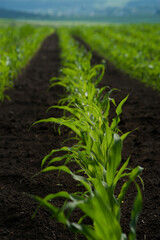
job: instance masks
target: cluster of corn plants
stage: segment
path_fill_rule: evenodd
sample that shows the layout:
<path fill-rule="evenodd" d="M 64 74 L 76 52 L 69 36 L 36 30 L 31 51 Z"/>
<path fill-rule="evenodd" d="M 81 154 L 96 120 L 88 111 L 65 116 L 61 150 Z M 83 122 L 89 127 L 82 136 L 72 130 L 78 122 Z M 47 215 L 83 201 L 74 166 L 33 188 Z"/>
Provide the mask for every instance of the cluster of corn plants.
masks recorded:
<path fill-rule="evenodd" d="M 57 170 L 66 172 L 83 185 L 86 190 L 85 192 L 78 192 L 71 194 L 65 191 L 59 192 L 55 194 L 51 194 L 42 199 L 37 196 L 33 196 L 40 204 L 40 206 L 44 206 L 48 208 L 54 218 L 68 227 L 73 232 L 83 234 L 89 240 L 123 240 L 127 239 L 126 233 L 123 233 L 120 223 L 121 213 L 121 205 L 128 189 L 131 183 L 134 182 L 137 189 L 137 195 L 134 201 L 133 208 L 131 213 L 130 230 L 128 238 L 131 240 L 136 239 L 136 227 L 137 221 L 142 205 L 142 197 L 139 185 L 136 181 L 143 169 L 138 166 L 134 169 L 128 168 L 130 157 L 122 164 L 121 160 L 121 155 L 123 142 L 129 133 L 122 134 L 118 127 L 122 111 L 122 107 L 128 96 L 121 101 L 117 107 L 114 99 L 109 97 L 114 89 L 106 91 L 107 87 L 99 89 L 97 86 L 104 74 L 104 66 L 101 64 L 91 67 L 90 61 L 91 55 L 78 45 L 70 36 L 67 30 L 62 28 L 58 30 L 62 52 L 61 54 L 63 67 L 61 71 L 61 77 L 52 79 L 51 87 L 58 85 L 65 87 L 68 93 L 67 97 L 60 100 L 60 105 L 50 107 L 64 110 L 64 116 L 60 118 L 51 118 L 40 120 L 35 123 L 46 122 L 50 122 L 66 126 L 72 130 L 76 135 L 77 143 L 70 147 L 64 146 L 59 149 L 52 150 L 42 161 L 41 168 L 41 172 Z M 77 223 L 70 221 L 70 216 L 77 207 L 84 213 Z M 80 170 L 76 173 L 70 170 L 67 165 L 71 160 L 79 164 Z M 62 196 L 65 200 L 61 208 L 54 206 L 54 199 Z M 110 121 L 109 117 L 110 103 L 115 106 L 116 117 Z M 126 180 L 118 194 L 115 194 L 115 190 L 120 179 L 126 178 Z M 93 222 L 92 226 L 82 221 L 88 216 Z M 55 166 L 54 163 L 63 161 L 63 165 Z M 61 153 L 59 157 L 53 155 L 58 152 Z"/>
<path fill-rule="evenodd" d="M 52 29 L 48 27 L 35 27 L 30 25 L 16 26 L 17 25 L 13 26 L 1 27 L 0 32 L 0 101 L 4 101 L 4 97 L 10 98 L 4 94 L 4 91 L 8 89 L 9 88 L 13 87 L 13 82 L 16 78 L 20 70 L 24 67 L 40 45 L 42 41 L 45 37 L 53 32 L 53 29 Z"/>

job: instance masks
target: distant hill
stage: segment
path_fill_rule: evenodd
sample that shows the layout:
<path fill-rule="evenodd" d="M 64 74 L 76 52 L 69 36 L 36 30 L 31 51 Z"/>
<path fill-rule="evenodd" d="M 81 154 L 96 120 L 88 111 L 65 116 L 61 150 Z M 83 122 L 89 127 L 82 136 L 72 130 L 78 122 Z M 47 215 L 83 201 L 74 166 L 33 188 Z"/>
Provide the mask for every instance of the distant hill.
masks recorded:
<path fill-rule="evenodd" d="M 41 17 L 37 15 L 32 13 L 27 13 L 22 11 L 18 11 L 3 9 L 0 8 L 0 18 L 16 19 L 38 19 Z"/>
<path fill-rule="evenodd" d="M 47 14 L 35 13 L 22 11 L 10 10 L 0 8 L 0 18 L 14 19 L 29 20 L 53 20 L 62 19 L 63 21 L 64 17 L 63 16 L 59 17 L 55 16 L 50 16 L 52 15 L 45 13 Z"/>
<path fill-rule="evenodd" d="M 126 4 L 125 9 L 131 10 L 132 14 L 138 13 L 152 15 L 156 14 L 157 12 L 160 8 L 160 0 L 132 0 L 130 1 Z"/>

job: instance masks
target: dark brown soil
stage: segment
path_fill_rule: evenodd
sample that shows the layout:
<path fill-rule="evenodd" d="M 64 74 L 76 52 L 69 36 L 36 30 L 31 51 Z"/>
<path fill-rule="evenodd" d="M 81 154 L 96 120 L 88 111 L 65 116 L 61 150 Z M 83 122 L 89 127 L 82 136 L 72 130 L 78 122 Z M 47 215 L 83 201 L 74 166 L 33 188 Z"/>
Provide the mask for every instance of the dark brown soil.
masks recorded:
<path fill-rule="evenodd" d="M 58 40 L 56 35 L 50 35 L 44 42 L 40 50 L 30 62 L 27 67 L 23 70 L 16 83 L 14 89 L 8 92 L 11 100 L 0 104 L 0 240 L 29 240 L 74 239 L 74 234 L 71 233 L 60 224 L 53 220 L 45 209 L 41 209 L 33 220 L 32 216 L 38 204 L 27 195 L 31 194 L 38 195 L 43 197 L 50 193 L 54 193 L 63 190 L 75 193 L 79 188 L 68 175 L 62 173 L 59 178 L 56 172 L 52 172 L 40 175 L 34 178 L 30 178 L 39 171 L 42 158 L 53 149 L 62 146 L 62 142 L 68 135 L 68 130 L 64 128 L 60 137 L 51 124 L 38 124 L 29 130 L 30 125 L 37 120 L 51 116 L 60 117 L 62 113 L 58 110 L 53 110 L 46 113 L 46 109 L 52 105 L 56 105 L 60 97 L 63 92 L 63 88 L 58 87 L 48 90 L 49 82 L 50 78 L 58 75 L 58 71 L 60 67 L 60 53 L 58 45 Z M 107 85 L 121 89 L 120 93 L 114 94 L 117 103 L 130 92 L 130 96 L 124 107 L 120 126 L 122 131 L 131 130 L 139 126 L 138 130 L 133 132 L 124 143 L 123 158 L 125 159 L 132 154 L 130 166 L 135 166 L 139 165 L 145 167 L 142 176 L 145 184 L 143 210 L 140 217 L 138 227 L 138 240 L 156 240 L 160 239 L 160 233 L 159 229 L 160 223 L 160 189 L 160 182 L 159 178 L 160 174 L 160 94 L 122 73 L 109 63 L 107 63 L 107 70 L 103 80 L 101 86 Z M 136 193 L 134 187 L 125 200 L 124 204 L 129 208 Z M 123 221 L 122 225 L 124 230 L 128 222 L 129 218 L 128 211 L 123 208 Z M 94 54 L 93 62 L 100 62 L 101 58 Z M 62 199 L 56 201 L 56 205 L 61 205 Z M 85 239 L 79 235 L 78 239 Z M 70 166 L 75 169 L 78 166 Z M 76 216 L 78 220 L 78 212 Z"/>

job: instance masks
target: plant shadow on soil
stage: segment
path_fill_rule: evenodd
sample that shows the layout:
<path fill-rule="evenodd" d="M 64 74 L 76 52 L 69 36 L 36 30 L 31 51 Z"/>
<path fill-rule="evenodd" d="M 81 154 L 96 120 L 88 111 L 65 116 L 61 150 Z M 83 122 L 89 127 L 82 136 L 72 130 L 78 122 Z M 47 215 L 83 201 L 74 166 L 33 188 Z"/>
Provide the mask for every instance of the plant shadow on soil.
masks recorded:
<path fill-rule="evenodd" d="M 49 79 L 54 76 L 58 76 L 60 67 L 60 51 L 58 43 L 58 37 L 54 34 L 45 39 L 40 49 L 19 76 L 15 84 L 14 89 L 8 91 L 11 101 L 6 100 L 0 104 L 0 214 L 0 240 L 29 240 L 74 239 L 74 235 L 53 219 L 51 219 L 49 214 L 46 209 L 40 209 L 33 220 L 32 216 L 37 207 L 37 203 L 28 196 L 29 194 L 38 195 L 43 197 L 50 193 L 54 193 L 65 190 L 71 193 L 82 189 L 69 176 L 62 172 L 58 178 L 57 172 L 53 172 L 41 174 L 34 178 L 31 177 L 40 171 L 41 159 L 52 150 L 61 147 L 64 139 L 68 138 L 69 130 L 64 127 L 60 136 L 54 129 L 52 124 L 38 124 L 29 129 L 32 123 L 40 119 L 52 116 L 56 117 L 60 117 L 62 113 L 59 109 L 55 109 L 46 113 L 47 108 L 58 103 L 59 96 L 64 92 L 62 88 L 57 86 L 52 89 L 48 90 L 49 83 Z M 137 240 L 147 239 L 158 240 L 160 237 L 159 227 L 160 223 L 159 215 L 160 205 L 160 182 L 159 178 L 160 174 L 160 131 L 159 127 L 160 117 L 160 94 L 150 88 L 144 87 L 144 85 L 125 74 L 119 71 L 111 64 L 107 62 L 107 70 L 101 83 L 100 87 L 107 85 L 113 88 L 119 88 L 122 92 L 118 92 L 113 95 L 117 103 L 129 93 L 130 97 L 124 107 L 121 118 L 120 129 L 125 132 L 139 127 L 139 129 L 131 134 L 124 143 L 123 152 L 123 160 L 131 155 L 130 167 L 134 167 L 139 165 L 145 168 L 142 177 L 144 181 L 145 187 L 143 194 L 143 209 L 138 222 Z M 136 193 L 134 188 L 131 188 L 124 202 L 122 223 L 122 227 L 125 232 L 129 222 L 130 212 L 127 210 L 131 208 Z M 103 59 L 95 53 L 93 55 L 93 63 L 98 63 Z M 60 206 L 63 199 L 55 200 L 55 205 Z M 76 212 L 72 218 L 79 219 L 80 213 Z M 71 167 L 72 170 L 78 169 L 78 165 L 72 164 Z M 77 239 L 86 239 L 79 235 Z"/>

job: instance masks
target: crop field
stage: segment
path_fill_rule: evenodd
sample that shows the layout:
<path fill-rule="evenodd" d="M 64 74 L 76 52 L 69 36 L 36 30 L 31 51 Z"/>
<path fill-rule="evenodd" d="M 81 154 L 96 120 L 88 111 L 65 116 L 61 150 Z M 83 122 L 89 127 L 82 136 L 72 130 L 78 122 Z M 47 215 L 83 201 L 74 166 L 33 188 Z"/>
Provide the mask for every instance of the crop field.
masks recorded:
<path fill-rule="evenodd" d="M 25 25 L 20 27 L 15 26 L 1 27 L 0 30 L 0 68 L 1 66 L 0 75 L 0 100 L 1 102 L 4 98 L 4 91 L 9 88 L 13 87 L 13 80 L 15 80 L 22 67 L 24 67 L 40 45 L 41 41 L 50 33 L 54 31 L 51 28 L 43 27 L 36 28 L 30 25 Z"/>
<path fill-rule="evenodd" d="M 137 25 L 123 25 L 117 26 L 113 25 L 105 27 L 78 27 L 72 30 L 73 34 L 77 35 L 83 39 L 90 45 L 92 49 L 96 51 L 101 55 L 113 62 L 118 68 L 128 73 L 132 77 L 136 78 L 153 87 L 160 90 L 160 48 L 159 44 L 160 40 L 160 24 L 151 25 L 143 24 Z"/>
<path fill-rule="evenodd" d="M 156 24 L 138 24 L 140 25 L 68 26 L 62 26 L 51 27 L 27 25 L 0 26 L 0 113 L 0 213 L 0 239 L 5 240 L 31 239 L 48 240 L 56 239 L 99 240 L 143 240 L 160 238 L 159 225 L 159 198 L 160 194 L 159 185 L 160 164 L 159 160 L 160 150 L 160 132 L 159 128 L 160 116 L 160 49 L 158 44 L 160 39 L 160 26 Z"/>

